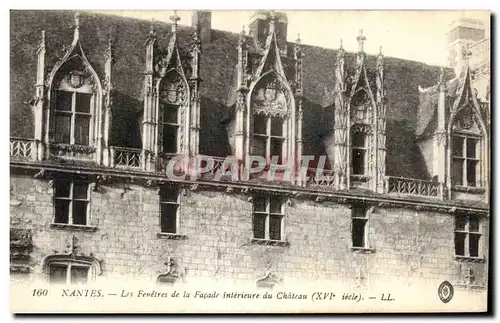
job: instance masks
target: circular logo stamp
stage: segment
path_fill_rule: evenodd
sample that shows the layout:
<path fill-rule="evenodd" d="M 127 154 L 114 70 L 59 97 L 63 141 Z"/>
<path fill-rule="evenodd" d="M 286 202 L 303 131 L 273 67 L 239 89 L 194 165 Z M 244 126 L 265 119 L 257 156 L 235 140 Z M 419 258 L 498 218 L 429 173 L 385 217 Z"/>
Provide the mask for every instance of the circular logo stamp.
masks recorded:
<path fill-rule="evenodd" d="M 452 285 L 452 284 L 447 281 L 444 281 L 439 285 L 438 290 L 438 295 L 440 299 L 443 303 L 448 303 L 453 297 L 454 293 L 454 289 Z"/>

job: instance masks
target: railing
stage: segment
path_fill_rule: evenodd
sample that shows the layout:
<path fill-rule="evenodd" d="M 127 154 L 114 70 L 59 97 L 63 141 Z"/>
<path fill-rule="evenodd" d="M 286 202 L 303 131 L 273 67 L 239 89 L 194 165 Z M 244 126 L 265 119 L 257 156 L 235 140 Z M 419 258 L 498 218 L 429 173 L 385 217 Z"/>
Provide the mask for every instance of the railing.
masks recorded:
<path fill-rule="evenodd" d="M 21 158 L 25 159 L 24 158 L 28 159 L 32 158 L 33 154 L 35 153 L 34 142 L 33 140 L 16 138 L 10 138 L 10 157 Z"/>
<path fill-rule="evenodd" d="M 308 168 L 306 186 L 308 187 L 331 188 L 333 188 L 335 184 L 335 175 L 333 170 L 329 170 L 325 169 L 319 172 L 314 168 Z"/>
<path fill-rule="evenodd" d="M 199 178 L 210 179 L 214 178 L 216 174 L 230 171 L 231 164 L 227 163 L 225 169 L 223 169 L 225 158 L 223 157 L 209 156 L 201 155 L 196 160 L 198 164 L 194 166 L 197 167 L 197 173 Z M 207 171 L 202 171 L 205 170 Z"/>
<path fill-rule="evenodd" d="M 387 176 L 386 181 L 387 193 L 391 194 L 391 193 L 407 195 L 411 195 L 431 197 L 436 197 L 441 198 L 443 193 L 442 183 L 431 181 L 398 177 L 393 177 Z"/>
<path fill-rule="evenodd" d="M 141 168 L 141 149 L 121 147 L 110 147 L 111 157 L 111 167 L 132 168 Z"/>

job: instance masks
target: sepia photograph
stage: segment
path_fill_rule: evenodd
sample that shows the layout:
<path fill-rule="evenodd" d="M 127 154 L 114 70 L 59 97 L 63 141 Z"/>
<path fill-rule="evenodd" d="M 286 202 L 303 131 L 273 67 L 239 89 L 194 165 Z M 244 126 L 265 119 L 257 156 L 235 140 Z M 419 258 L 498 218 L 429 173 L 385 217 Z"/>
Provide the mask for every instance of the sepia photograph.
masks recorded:
<path fill-rule="evenodd" d="M 10 120 L 10 309 L 12 313 L 404 313 L 487 312 L 489 297 L 491 157 L 490 58 L 490 11 L 274 10 L 154 10 L 9 10 Z"/>

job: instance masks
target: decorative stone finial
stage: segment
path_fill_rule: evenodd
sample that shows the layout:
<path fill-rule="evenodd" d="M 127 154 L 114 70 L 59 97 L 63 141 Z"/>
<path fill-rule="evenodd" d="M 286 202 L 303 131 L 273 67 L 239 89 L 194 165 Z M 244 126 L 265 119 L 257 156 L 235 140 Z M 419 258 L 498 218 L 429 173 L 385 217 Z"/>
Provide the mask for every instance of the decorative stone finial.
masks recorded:
<path fill-rule="evenodd" d="M 357 36 L 358 46 L 358 50 L 359 52 L 363 52 L 364 50 L 364 42 L 366 39 L 366 38 L 363 34 L 363 29 L 360 29 L 359 34 L 358 38 Z"/>
<path fill-rule="evenodd" d="M 301 44 L 300 32 L 299 34 L 298 32 L 296 42 L 297 44 Z"/>
<path fill-rule="evenodd" d="M 175 10 L 174 9 L 174 13 L 171 17 L 170 15 L 170 19 L 172 22 L 172 32 L 177 32 L 178 22 L 182 19 L 177 15 L 177 11 Z"/>

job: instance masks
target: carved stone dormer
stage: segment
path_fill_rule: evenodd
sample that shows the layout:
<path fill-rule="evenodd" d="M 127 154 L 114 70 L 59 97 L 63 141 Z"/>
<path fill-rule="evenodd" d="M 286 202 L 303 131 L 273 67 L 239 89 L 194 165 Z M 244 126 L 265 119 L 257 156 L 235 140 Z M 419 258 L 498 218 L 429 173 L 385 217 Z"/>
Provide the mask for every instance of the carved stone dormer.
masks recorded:
<path fill-rule="evenodd" d="M 80 23 L 79 14 L 75 13 L 75 17 L 73 41 L 53 68 L 46 79 L 44 74 L 45 66 L 45 32 L 42 33 L 42 41 L 38 49 L 36 94 L 33 105 L 35 110 L 35 138 L 37 149 L 36 159 L 59 159 L 92 162 L 98 164 L 103 164 L 103 152 L 107 149 L 108 127 L 106 123 L 110 121 L 103 106 L 104 89 L 98 76 L 88 60 L 80 42 Z"/>
<path fill-rule="evenodd" d="M 178 22 L 180 18 L 175 12 L 170 18 L 172 22 L 170 38 L 167 47 L 163 49 L 157 48 L 156 33 L 152 27 L 148 40 L 146 54 L 145 97 L 142 132 L 143 154 L 144 165 L 146 170 L 164 170 L 167 161 L 175 155 L 194 156 L 198 151 L 200 117 L 199 112 L 199 84 L 201 80 L 199 76 L 200 41 L 196 32 L 193 38 L 192 45 L 186 50 L 187 54 L 182 55 L 178 43 Z"/>
<path fill-rule="evenodd" d="M 453 191 L 463 191 L 480 193 L 478 197 L 486 196 L 489 185 L 490 174 L 489 169 L 489 161 L 488 132 L 481 111 L 477 96 L 477 92 L 473 89 L 471 71 L 469 64 L 470 52 L 467 46 L 463 51 L 464 59 L 464 67 L 458 80 L 458 86 L 456 91 L 453 96 L 453 103 L 449 108 L 446 125 L 447 140 L 448 144 L 447 148 L 446 169 L 448 169 L 446 180 L 447 187 L 450 187 L 449 198 L 462 198 L 461 194 Z"/>
<path fill-rule="evenodd" d="M 235 82 L 231 96 L 232 101 L 229 105 L 235 105 L 235 114 L 227 128 L 233 153 L 237 159 L 249 166 L 255 160 L 253 156 L 264 157 L 267 166 L 274 165 L 278 168 L 293 170 L 300 157 L 302 143 L 300 126 L 302 117 L 301 110 L 302 82 L 302 52 L 299 40 L 289 57 L 280 45 L 286 40 L 278 32 L 280 24 L 285 19 L 283 14 L 267 13 L 258 12 L 256 17 L 260 17 L 251 24 L 252 37 L 248 38 L 242 32 L 238 45 L 238 63 L 236 67 Z M 263 34 L 265 29 L 265 37 L 259 38 Z"/>
<path fill-rule="evenodd" d="M 436 85 L 426 88 L 419 87 L 420 101 L 416 132 L 419 146 L 425 159 L 429 175 L 432 179 L 444 184 L 447 189 L 444 198 L 481 200 L 486 196 L 489 185 L 489 160 L 488 133 L 476 92 L 473 87 L 471 71 L 468 60 L 471 54 L 467 46 L 463 48 L 463 66 L 457 77 L 445 81 L 445 70 L 442 68 Z"/>
<path fill-rule="evenodd" d="M 383 57 L 381 52 L 378 56 L 375 71 L 368 72 L 365 62 L 366 55 L 364 51 L 364 43 L 366 39 L 362 30 L 357 38 L 358 44 L 358 50 L 356 54 L 355 71 L 354 75 L 347 75 L 345 64 L 345 52 L 341 45 L 338 51 L 335 68 L 334 109 L 334 125 L 332 131 L 333 141 L 330 136 L 325 142 L 327 152 L 335 174 L 335 189 L 348 189 L 354 186 L 358 186 L 380 192 L 384 191 L 385 163 L 385 135 L 386 117 Z"/>

